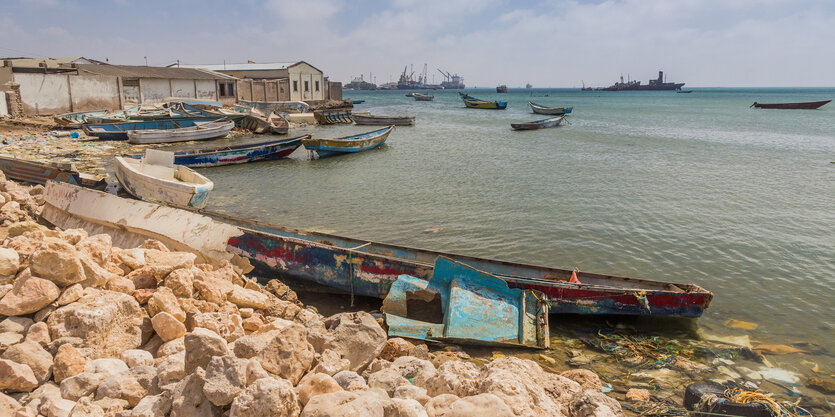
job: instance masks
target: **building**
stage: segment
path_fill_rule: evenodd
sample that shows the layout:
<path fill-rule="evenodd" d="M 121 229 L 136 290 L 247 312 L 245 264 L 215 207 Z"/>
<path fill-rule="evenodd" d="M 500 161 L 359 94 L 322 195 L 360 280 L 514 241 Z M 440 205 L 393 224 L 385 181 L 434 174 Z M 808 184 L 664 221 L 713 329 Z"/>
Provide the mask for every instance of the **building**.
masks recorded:
<path fill-rule="evenodd" d="M 3 60 L 0 69 L 0 90 L 5 90 L 11 114 L 52 114 L 101 109 L 122 109 L 138 104 L 162 102 L 166 97 L 183 97 L 216 100 L 228 105 L 237 102 L 237 79 L 231 76 L 202 69 L 115 65 L 104 64 L 84 58 L 63 58 L 47 59 L 15 58 Z"/>
<path fill-rule="evenodd" d="M 239 100 L 254 101 L 320 101 L 332 99 L 341 99 L 341 82 L 338 98 L 331 97 L 329 93 L 330 86 L 322 71 L 315 67 L 303 61 L 298 62 L 276 63 L 215 64 L 205 64 L 191 65 L 173 64 L 172 67 L 178 66 L 182 68 L 200 68 L 214 71 L 239 78 Z"/>

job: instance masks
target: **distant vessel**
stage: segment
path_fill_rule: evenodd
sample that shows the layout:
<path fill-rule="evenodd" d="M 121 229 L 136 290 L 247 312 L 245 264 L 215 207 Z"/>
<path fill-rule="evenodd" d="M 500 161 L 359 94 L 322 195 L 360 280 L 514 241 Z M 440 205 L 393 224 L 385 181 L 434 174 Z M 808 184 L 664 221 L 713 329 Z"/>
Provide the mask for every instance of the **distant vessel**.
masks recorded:
<path fill-rule="evenodd" d="M 582 84 L 581 91 L 591 91 L 594 89 L 591 87 L 586 87 L 584 83 L 584 81 L 582 81 Z"/>
<path fill-rule="evenodd" d="M 440 85 L 445 89 L 464 89 L 465 85 L 463 81 L 463 77 L 461 77 L 456 74 L 452 74 L 441 69 L 437 69 L 443 76 L 444 74 L 445 79 Z"/>
<path fill-rule="evenodd" d="M 496 92 L 499 93 L 507 93 L 508 90 L 506 85 L 501 85 L 496 87 Z"/>
<path fill-rule="evenodd" d="M 360 75 L 360 77 L 351 79 L 352 81 L 344 86 L 344 89 L 353 90 L 376 90 L 377 86 L 374 84 L 363 80 L 363 75 Z"/>
<path fill-rule="evenodd" d="M 527 83 L 525 87 L 525 88 L 530 89 L 533 87 L 530 83 Z"/>
<path fill-rule="evenodd" d="M 414 70 L 407 76 L 408 65 L 404 69 L 397 84 L 396 88 L 401 90 L 418 89 L 443 89 L 442 85 L 434 85 L 428 84 L 427 65 L 424 63 L 423 73 L 418 75 L 418 80 L 414 81 Z"/>
<path fill-rule="evenodd" d="M 681 88 L 686 83 L 669 83 L 664 81 L 663 71 L 659 71 L 658 79 L 650 80 L 648 84 L 644 85 L 639 81 L 630 81 L 624 82 L 623 77 L 620 77 L 620 81 L 608 87 L 597 89 L 603 91 L 651 91 L 668 90 L 673 91 Z"/>

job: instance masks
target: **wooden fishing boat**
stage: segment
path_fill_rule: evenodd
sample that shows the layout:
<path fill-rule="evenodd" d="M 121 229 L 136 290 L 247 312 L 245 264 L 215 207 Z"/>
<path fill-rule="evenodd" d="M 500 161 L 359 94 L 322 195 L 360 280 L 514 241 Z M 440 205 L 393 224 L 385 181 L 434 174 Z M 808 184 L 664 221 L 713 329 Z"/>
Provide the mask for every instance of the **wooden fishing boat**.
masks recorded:
<path fill-rule="evenodd" d="M 420 93 L 411 92 L 409 93 L 407 93 L 406 92 L 405 97 L 413 97 L 416 95 L 414 94 L 418 94 Z"/>
<path fill-rule="evenodd" d="M 528 101 L 529 104 L 533 112 L 537 114 L 552 115 L 558 115 L 569 114 L 573 111 L 573 107 L 556 107 L 558 108 L 544 106 Z"/>
<path fill-rule="evenodd" d="M 62 163 L 35 161 L 22 159 L 9 155 L 0 154 L 0 170 L 4 173 L 7 178 L 19 181 L 37 184 L 44 184 L 49 180 L 64 182 L 76 185 L 82 185 L 82 180 L 79 173 L 74 164 L 70 163 Z"/>
<path fill-rule="evenodd" d="M 270 128 L 270 124 L 265 114 L 255 108 L 249 108 L 246 116 L 240 120 L 237 124 L 241 129 L 248 130 L 253 133 L 258 134 L 262 134 L 268 132 Z"/>
<path fill-rule="evenodd" d="M 174 129 L 196 126 L 196 123 L 214 121 L 215 119 L 201 118 L 159 120 L 151 121 L 125 122 L 94 124 L 83 124 L 82 128 L 86 135 L 109 140 L 128 140 L 128 130 Z"/>
<path fill-rule="evenodd" d="M 413 98 L 417 101 L 433 101 L 434 99 L 434 95 L 423 94 L 419 93 L 414 93 Z"/>
<path fill-rule="evenodd" d="M 817 109 L 822 106 L 832 101 L 830 100 L 825 100 L 823 101 L 808 102 L 788 103 L 780 103 L 768 104 L 755 102 L 749 107 L 753 107 L 767 109 Z"/>
<path fill-rule="evenodd" d="M 410 126 L 414 125 L 415 117 L 413 116 L 392 116 L 366 115 L 352 114 L 354 121 L 357 125 L 376 125 L 387 126 L 391 125 L 400 126 Z"/>
<path fill-rule="evenodd" d="M 180 142 L 221 138 L 227 136 L 234 127 L 235 123 L 231 121 L 214 121 L 212 122 L 197 122 L 194 126 L 171 129 L 163 129 L 127 130 L 128 142 L 134 144 L 152 144 Z"/>
<path fill-rule="evenodd" d="M 491 101 L 487 101 L 474 98 L 466 95 L 462 95 L 462 100 L 467 108 L 486 109 L 491 109 L 502 110 L 507 108 L 507 102 Z"/>
<path fill-rule="evenodd" d="M 70 128 L 80 128 L 85 123 L 87 123 L 87 117 L 105 115 L 108 111 L 103 109 L 101 110 L 85 111 L 81 112 L 67 113 L 54 116 L 53 118 L 55 122 L 62 126 Z"/>
<path fill-rule="evenodd" d="M 202 168 L 245 163 L 266 160 L 273 160 L 286 157 L 300 147 L 302 139 L 311 138 L 311 134 L 277 140 L 269 140 L 232 146 L 216 147 L 174 152 L 174 164 L 194 168 Z M 134 158 L 138 158 L 142 155 L 133 155 Z"/>
<path fill-rule="evenodd" d="M 313 112 L 315 120 L 320 124 L 348 124 L 353 122 L 352 114 L 350 110 L 339 109 L 337 110 L 317 110 Z"/>
<path fill-rule="evenodd" d="M 506 85 L 501 85 L 496 87 L 496 92 L 499 93 L 507 93 L 508 89 Z"/>
<path fill-rule="evenodd" d="M 270 127 L 269 129 L 272 134 L 281 135 L 288 133 L 290 128 L 289 123 L 286 118 L 282 117 L 279 113 L 271 112 L 267 119 Z"/>
<path fill-rule="evenodd" d="M 511 123 L 512 130 L 533 130 L 545 128 L 555 127 L 561 124 L 565 117 L 565 115 L 524 123 Z"/>
<path fill-rule="evenodd" d="M 244 107 L 251 108 L 256 108 L 266 114 L 274 111 L 280 113 L 305 113 L 309 111 L 310 106 L 306 103 L 302 101 L 252 101 L 240 100 L 239 104 Z"/>
<path fill-rule="evenodd" d="M 389 294 L 392 284 L 403 274 L 430 280 L 437 257 L 442 256 L 498 277 L 514 288 L 540 291 L 551 306 L 550 313 L 643 315 L 648 316 L 700 317 L 713 298 L 712 293 L 694 284 L 679 284 L 567 270 L 474 257 L 374 242 L 315 232 L 305 231 L 243 219 L 220 213 L 201 211 L 202 215 L 147 204 L 64 184 L 49 182 L 45 194 L 44 217 L 57 226 L 65 228 L 89 227 L 92 231 L 107 226 L 120 236 L 129 232 L 141 235 L 133 241 L 141 242 L 147 237 L 162 238 L 175 244 L 186 239 L 189 246 L 210 245 L 216 249 L 225 243 L 198 234 L 204 228 L 182 229 L 182 225 L 206 223 L 208 215 L 222 225 L 236 226 L 241 232 L 225 241 L 227 250 L 250 261 L 263 279 L 278 277 L 301 289 L 344 293 L 384 298 Z M 112 210 L 121 203 L 133 205 L 134 210 Z M 166 219 L 177 219 L 172 224 L 164 223 Z M 153 218 L 163 212 L 164 217 Z"/>
<path fill-rule="evenodd" d="M 694 91 L 692 90 L 684 90 L 678 89 L 677 88 L 676 93 L 682 94 L 686 94 L 691 93 Z"/>
<path fill-rule="evenodd" d="M 340 154 L 361 152 L 375 148 L 383 144 L 395 126 L 389 126 L 382 129 L 338 138 L 323 138 L 319 139 L 313 138 L 303 139 L 302 143 L 307 150 L 316 152 L 319 158 Z"/>
<path fill-rule="evenodd" d="M 548 323 L 548 305 L 543 296 L 530 291 L 510 287 L 500 278 L 439 255 L 434 265 L 432 275 L 428 282 L 418 277 L 402 275 L 393 283 L 382 305 L 389 336 L 396 336 L 454 343 L 478 344 L 547 349 L 550 343 Z"/>
<path fill-rule="evenodd" d="M 174 165 L 174 153 L 149 149 L 143 157 L 138 160 L 129 158 L 115 157 L 115 170 L 116 178 L 125 190 L 135 197 L 146 201 L 155 202 L 176 207 L 200 209 L 206 206 L 208 195 L 213 187 L 213 181 L 184 166 Z"/>
<path fill-rule="evenodd" d="M 358 100 L 350 100 L 352 104 L 361 104 L 365 102 L 365 100 L 361 100 L 357 99 Z"/>

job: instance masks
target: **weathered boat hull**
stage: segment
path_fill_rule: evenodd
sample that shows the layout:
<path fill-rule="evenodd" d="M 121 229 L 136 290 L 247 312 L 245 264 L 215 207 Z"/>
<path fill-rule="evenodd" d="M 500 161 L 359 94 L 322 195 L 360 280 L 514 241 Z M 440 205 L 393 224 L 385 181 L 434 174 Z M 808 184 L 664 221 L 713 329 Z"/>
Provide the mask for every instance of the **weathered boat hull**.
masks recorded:
<path fill-rule="evenodd" d="M 154 130 L 130 130 L 127 132 L 128 138 L 128 142 L 134 144 L 156 144 L 215 139 L 226 137 L 235 125 L 233 121 L 221 121 L 219 122 L 197 123 L 195 126 L 183 128 Z"/>
<path fill-rule="evenodd" d="M 159 203 L 176 207 L 201 209 L 206 205 L 209 193 L 213 187 L 213 183 L 208 179 L 185 167 L 179 166 L 172 167 L 177 171 L 186 170 L 185 174 L 200 181 L 188 182 L 167 179 L 147 173 L 140 168 L 141 161 L 116 157 L 114 166 L 117 180 L 127 192 L 137 198 L 147 201 Z"/>
<path fill-rule="evenodd" d="M 752 106 L 753 107 L 765 109 L 817 109 L 832 101 L 830 100 L 825 100 L 823 101 L 810 102 L 788 103 L 772 103 L 774 104 L 759 103 L 755 102 Z"/>
<path fill-rule="evenodd" d="M 387 126 L 391 125 L 400 126 L 413 126 L 415 121 L 415 116 L 377 116 L 354 114 L 352 116 L 356 125 L 372 125 Z"/>
<path fill-rule="evenodd" d="M 194 168 L 202 168 L 245 163 L 266 160 L 272 160 L 286 157 L 301 146 L 301 139 L 311 137 L 311 134 L 297 137 L 258 143 L 220 148 L 189 151 L 175 152 L 174 164 Z"/>
<path fill-rule="evenodd" d="M 216 119 L 198 118 L 187 118 L 189 119 L 163 120 L 132 122 L 125 122 L 101 124 L 84 124 L 82 127 L 86 135 L 108 140 L 128 140 L 127 131 L 132 130 L 159 129 L 172 129 L 195 126 L 196 122 L 205 122 L 214 120 Z"/>
<path fill-rule="evenodd" d="M 467 98 L 470 96 L 462 95 L 462 100 L 467 108 L 486 109 L 491 109 L 502 110 L 507 108 L 507 102 L 491 101 L 487 101 L 471 98 Z"/>
<path fill-rule="evenodd" d="M 533 112 L 533 113 L 547 115 L 558 115 L 569 114 L 573 111 L 573 107 L 556 107 L 558 108 L 543 106 L 532 102 L 528 102 Z"/>
<path fill-rule="evenodd" d="M 581 272 L 577 274 L 582 284 L 568 282 L 572 271 L 479 258 L 353 239 L 334 235 L 300 231 L 262 223 L 245 221 L 216 213 L 204 213 L 210 216 L 228 221 L 244 229 L 244 234 L 229 240 L 229 250 L 250 260 L 262 276 L 278 275 L 293 282 L 320 290 L 384 298 L 397 277 L 404 274 L 429 280 L 436 257 L 444 256 L 502 278 L 512 287 L 541 291 L 550 301 L 551 313 L 640 315 L 653 316 L 699 317 L 712 301 L 713 294 L 694 284 L 677 284 Z"/>
<path fill-rule="evenodd" d="M 37 184 L 44 184 L 50 180 L 69 183 L 76 185 L 82 185 L 82 180 L 80 174 L 76 169 L 74 165 L 69 163 L 63 164 L 33 161 L 10 157 L 0 155 L 0 170 L 4 173 L 6 177 L 14 180 Z"/>
<path fill-rule="evenodd" d="M 105 115 L 108 111 L 103 109 L 102 110 L 98 110 L 79 112 L 61 114 L 53 117 L 54 121 L 60 125 L 66 127 L 80 128 L 86 122 L 86 118 L 88 117 Z"/>
<path fill-rule="evenodd" d="M 313 113 L 316 121 L 320 124 L 348 124 L 354 122 L 351 112 L 347 110 L 318 110 Z"/>
<path fill-rule="evenodd" d="M 274 111 L 280 113 L 307 113 L 310 107 L 307 103 L 300 101 L 279 101 L 275 102 L 269 101 L 250 101 L 240 100 L 239 105 L 246 107 L 255 108 L 267 114 Z"/>
<path fill-rule="evenodd" d="M 554 127 L 559 126 L 564 119 L 565 115 L 526 123 L 511 123 L 512 129 L 517 130 L 534 130 L 538 129 Z"/>
<path fill-rule="evenodd" d="M 394 130 L 394 126 L 390 126 L 385 128 L 360 134 L 338 138 L 328 138 L 314 139 L 316 138 L 303 139 L 302 142 L 306 149 L 317 153 L 319 158 L 347 153 L 355 153 L 373 149 L 383 144 L 386 140 L 390 133 Z"/>

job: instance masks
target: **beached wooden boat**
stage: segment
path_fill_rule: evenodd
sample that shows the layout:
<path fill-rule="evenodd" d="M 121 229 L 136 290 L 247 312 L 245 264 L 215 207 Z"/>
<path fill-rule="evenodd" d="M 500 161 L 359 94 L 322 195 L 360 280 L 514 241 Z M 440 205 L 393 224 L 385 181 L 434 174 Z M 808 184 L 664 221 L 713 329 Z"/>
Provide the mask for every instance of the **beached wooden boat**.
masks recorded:
<path fill-rule="evenodd" d="M 533 130 L 545 128 L 555 127 L 561 124 L 565 117 L 565 115 L 524 123 L 511 123 L 512 130 Z"/>
<path fill-rule="evenodd" d="M 302 139 L 312 137 L 308 134 L 301 136 L 276 140 L 270 140 L 232 146 L 217 147 L 174 152 L 174 164 L 194 168 L 202 168 L 245 163 L 266 160 L 272 160 L 286 157 L 301 146 Z M 133 155 L 137 158 L 141 155 Z"/>
<path fill-rule="evenodd" d="M 256 108 L 266 114 L 274 111 L 278 113 L 305 113 L 309 111 L 310 106 L 306 103 L 302 101 L 252 101 L 240 100 L 239 104 L 244 107 L 251 108 Z"/>
<path fill-rule="evenodd" d="M 395 126 L 389 126 L 382 129 L 343 137 L 333 138 L 310 138 L 301 140 L 307 150 L 316 152 L 319 158 L 340 154 L 361 152 L 375 148 L 383 144 Z"/>
<path fill-rule="evenodd" d="M 462 100 L 467 108 L 486 109 L 493 109 L 502 110 L 507 108 L 507 102 L 491 101 L 487 101 L 474 98 L 469 96 L 463 95 Z"/>
<path fill-rule="evenodd" d="M 414 125 L 415 117 L 413 116 L 395 116 L 365 115 L 353 114 L 354 122 L 358 125 L 374 125 L 387 126 L 391 125 L 400 126 L 410 126 Z"/>
<path fill-rule="evenodd" d="M 82 185 L 82 180 L 79 173 L 74 164 L 27 160 L 18 158 L 11 155 L 0 154 L 0 170 L 4 173 L 6 177 L 14 180 L 19 181 L 37 184 L 44 184 L 49 180 L 64 182 L 77 185 Z"/>
<path fill-rule="evenodd" d="M 817 109 L 822 106 L 832 101 L 830 100 L 825 100 L 823 101 L 808 102 L 788 103 L 778 103 L 768 104 L 755 102 L 749 107 L 753 107 L 767 109 Z"/>
<path fill-rule="evenodd" d="M 125 122 L 94 124 L 83 124 L 82 128 L 86 135 L 109 140 L 128 140 L 127 131 L 132 130 L 169 129 L 175 129 L 195 126 L 196 123 L 213 121 L 216 119 L 210 119 L 202 118 L 158 120 L 152 121 Z"/>
<path fill-rule="evenodd" d="M 320 124 L 348 124 L 353 122 L 351 111 L 343 109 L 338 109 L 336 110 L 317 110 L 313 112 L 315 120 Z"/>
<path fill-rule="evenodd" d="M 278 135 L 288 134 L 290 128 L 289 123 L 286 118 L 282 117 L 279 113 L 271 112 L 267 119 L 269 126 L 270 133 Z"/>
<path fill-rule="evenodd" d="M 237 122 L 238 127 L 256 134 L 260 134 L 267 133 L 271 127 L 266 115 L 256 108 L 249 108 L 246 116 Z"/>
<path fill-rule="evenodd" d="M 569 114 L 573 111 L 573 107 L 549 107 L 540 105 L 529 101 L 529 104 L 533 112 L 537 114 L 552 115 L 558 115 Z"/>
<path fill-rule="evenodd" d="M 53 118 L 55 122 L 62 126 L 70 128 L 80 128 L 85 123 L 87 123 L 87 117 L 105 115 L 108 111 L 103 109 L 101 110 L 85 111 L 81 112 L 67 113 L 54 116 Z"/>
<path fill-rule="evenodd" d="M 428 282 L 418 277 L 402 275 L 393 283 L 382 305 L 389 336 L 395 336 L 453 343 L 478 344 L 547 349 L 550 344 L 548 321 L 548 305 L 543 296 L 530 291 L 507 287 L 507 283 L 499 278 L 448 258 L 439 256 L 434 265 L 432 275 Z"/>
<path fill-rule="evenodd" d="M 171 129 L 163 129 L 155 130 L 151 129 L 139 130 L 127 130 L 128 142 L 134 144 L 150 144 L 169 143 L 202 140 L 215 139 L 227 136 L 234 127 L 235 123 L 231 121 L 214 121 L 212 122 L 196 122 L 195 126 Z"/>
<path fill-rule="evenodd" d="M 213 182 L 189 168 L 182 166 L 174 165 L 174 153 L 152 150 L 147 150 L 145 156 L 139 160 L 119 157 L 115 158 L 115 170 L 116 178 L 125 190 L 133 196 L 146 201 L 155 202 L 176 207 L 201 209 L 206 206 L 208 195 L 213 187 Z"/>
<path fill-rule="evenodd" d="M 417 101 L 430 101 L 434 100 L 434 95 L 423 94 L 419 93 L 414 93 L 413 98 Z"/>

